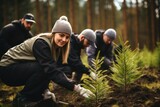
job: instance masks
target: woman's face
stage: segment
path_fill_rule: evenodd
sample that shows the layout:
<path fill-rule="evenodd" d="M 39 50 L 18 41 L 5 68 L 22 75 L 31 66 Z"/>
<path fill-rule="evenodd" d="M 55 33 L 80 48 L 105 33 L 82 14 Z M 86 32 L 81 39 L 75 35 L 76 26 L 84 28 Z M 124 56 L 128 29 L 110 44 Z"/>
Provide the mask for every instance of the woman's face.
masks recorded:
<path fill-rule="evenodd" d="M 65 33 L 55 33 L 55 37 L 54 40 L 55 44 L 59 47 L 63 47 L 67 42 L 68 44 L 69 38 L 70 40 L 70 35 Z"/>

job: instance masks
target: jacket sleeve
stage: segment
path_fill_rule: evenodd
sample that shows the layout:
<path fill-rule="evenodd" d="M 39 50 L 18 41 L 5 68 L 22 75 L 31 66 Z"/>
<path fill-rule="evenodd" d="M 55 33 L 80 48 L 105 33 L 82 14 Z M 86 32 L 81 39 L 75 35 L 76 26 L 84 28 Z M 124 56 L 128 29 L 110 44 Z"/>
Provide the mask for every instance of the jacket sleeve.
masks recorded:
<path fill-rule="evenodd" d="M 41 39 L 37 39 L 34 44 L 33 47 L 33 54 L 38 62 L 42 67 L 43 68 L 45 73 L 47 73 L 56 72 L 58 69 L 57 70 L 58 66 L 55 61 L 54 61 L 52 57 L 51 52 L 49 45 L 45 41 Z"/>
<path fill-rule="evenodd" d="M 108 48 L 108 50 L 106 56 L 104 56 L 104 63 L 109 66 L 112 65 L 113 57 L 113 51 L 112 53 L 113 49 L 113 45 L 111 44 Z"/>
<path fill-rule="evenodd" d="M 90 46 L 86 48 L 86 53 L 88 57 L 88 64 L 92 67 L 93 66 L 92 62 L 93 58 L 94 60 L 96 56 L 95 57 L 96 48 L 94 46 L 90 45 Z"/>
<path fill-rule="evenodd" d="M 108 48 L 108 50 L 105 58 L 109 59 L 111 62 L 113 59 L 113 44 L 111 44 Z"/>
<path fill-rule="evenodd" d="M 77 53 L 75 48 L 74 50 L 72 46 L 71 48 L 71 51 L 70 52 L 68 61 L 70 66 L 75 70 L 78 72 L 82 72 L 88 74 L 90 73 L 88 68 L 83 64 L 81 59 L 79 55 Z"/>
<path fill-rule="evenodd" d="M 68 89 L 73 91 L 74 87 L 75 84 L 73 82 L 69 81 L 67 77 L 63 72 L 61 68 L 62 67 L 59 67 L 53 59 L 52 56 L 51 51 L 49 45 L 45 41 L 41 39 L 37 39 L 34 44 L 33 47 L 33 53 L 36 59 L 42 67 L 42 68 L 46 74 L 50 75 L 49 76 L 48 78 L 61 86 L 62 86 Z"/>
<path fill-rule="evenodd" d="M 7 38 L 9 38 L 9 32 L 10 32 L 8 28 L 3 28 L 0 33 L 0 57 L 10 48 L 12 47 L 10 46 Z"/>

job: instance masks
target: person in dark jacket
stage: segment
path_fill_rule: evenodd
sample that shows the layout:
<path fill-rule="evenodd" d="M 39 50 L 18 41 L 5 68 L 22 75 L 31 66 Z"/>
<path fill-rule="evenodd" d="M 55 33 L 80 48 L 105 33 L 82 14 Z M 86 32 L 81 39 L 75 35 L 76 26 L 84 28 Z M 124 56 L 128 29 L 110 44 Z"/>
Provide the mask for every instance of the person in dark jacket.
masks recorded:
<path fill-rule="evenodd" d="M 110 28 L 106 30 L 107 31 L 99 30 L 95 31 L 96 35 L 96 44 L 97 48 L 93 47 L 94 46 L 89 46 L 86 50 L 87 56 L 88 54 L 88 62 L 90 66 L 94 66 L 92 64 L 92 59 L 95 59 L 98 53 L 99 52 L 100 52 L 99 57 L 101 57 L 99 58 L 104 57 L 104 62 L 101 66 L 101 69 L 109 69 L 109 67 L 112 63 L 113 59 L 113 40 L 115 40 L 116 36 L 116 31 L 114 29 Z"/>
<path fill-rule="evenodd" d="M 67 78 L 63 71 L 64 71 L 63 64 L 67 64 L 68 55 L 69 53 L 70 41 L 70 37 L 72 30 L 72 28 L 66 16 L 62 16 L 59 20 L 56 21 L 52 29 L 52 33 L 43 33 L 33 37 L 27 40 L 20 44 L 15 46 L 7 51 L 2 57 L 0 61 L 0 79 L 6 84 L 10 86 L 20 86 L 24 85 L 24 87 L 20 93 L 15 99 L 13 103 L 15 107 L 20 107 L 17 105 L 22 105 L 26 107 L 29 103 L 40 101 L 47 98 L 51 98 L 51 96 L 54 101 L 56 101 L 54 94 L 49 91 L 46 91 L 50 82 L 51 81 L 52 81 L 59 85 L 64 87 L 69 90 L 74 91 L 75 91 L 84 97 L 87 98 L 94 94 L 89 90 L 84 88 L 79 85 L 76 84 Z"/>
<path fill-rule="evenodd" d="M 9 24 L 3 27 L 0 32 L 0 59 L 4 53 L 9 49 L 12 47 L 17 45 L 21 43 L 27 39 L 32 37 L 33 35 L 30 30 L 31 30 L 33 23 L 36 23 L 34 17 L 34 15 L 30 13 L 26 13 L 28 14 L 25 14 L 23 18 L 19 20 L 15 20 L 13 21 Z"/>
<path fill-rule="evenodd" d="M 90 76 L 92 77 L 90 78 L 96 79 L 96 75 L 95 73 L 90 71 L 89 68 L 88 68 L 82 63 L 81 56 L 81 50 L 84 49 L 90 45 L 93 45 L 95 47 L 96 36 L 94 31 L 90 29 L 86 29 L 82 31 L 79 35 L 77 34 L 72 34 L 71 38 L 71 42 L 69 56 L 68 62 L 69 68 L 67 69 L 71 72 L 75 71 L 74 80 L 78 83 L 80 82 L 81 78 L 84 73 L 89 75 Z"/>

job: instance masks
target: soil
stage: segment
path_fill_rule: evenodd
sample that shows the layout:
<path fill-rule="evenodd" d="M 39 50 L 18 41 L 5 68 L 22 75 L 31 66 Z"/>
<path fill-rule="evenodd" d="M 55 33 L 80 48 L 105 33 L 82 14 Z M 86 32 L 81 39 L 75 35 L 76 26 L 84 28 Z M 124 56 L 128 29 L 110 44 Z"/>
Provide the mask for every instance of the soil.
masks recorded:
<path fill-rule="evenodd" d="M 57 86 L 54 92 L 58 101 L 59 101 L 58 106 L 59 107 L 160 107 L 160 71 L 153 69 L 150 68 L 143 71 L 144 73 L 144 75 L 139 79 L 128 87 L 126 92 L 124 92 L 124 89 L 116 86 L 113 84 L 115 84 L 114 81 L 110 80 L 109 83 L 109 84 L 112 88 L 112 93 L 109 94 L 108 97 L 105 98 L 98 101 L 98 105 L 97 103 L 96 105 L 94 101 L 89 101 L 85 99 L 76 93 L 69 91 L 61 87 Z M 13 93 L 2 90 L 0 90 L 0 96 L 3 96 L 3 99 L 1 99 L 1 103 L 6 104 L 11 103 L 11 100 L 7 99 L 7 96 L 12 95 L 13 95 Z"/>
<path fill-rule="evenodd" d="M 98 102 L 98 104 L 95 104 L 95 102 L 88 102 L 83 98 L 76 94 L 72 92 L 64 93 L 64 90 L 59 89 L 59 91 L 56 91 L 57 96 L 59 96 L 59 98 L 57 98 L 67 102 L 68 102 L 74 107 L 160 107 L 160 73 L 158 70 L 150 68 L 151 69 L 148 69 L 144 70 L 144 75 L 134 83 L 129 86 L 126 93 L 125 93 L 123 88 L 120 88 L 114 85 L 114 82 L 110 80 L 110 82 L 109 83 L 112 88 L 112 93 L 110 93 L 108 97 Z"/>

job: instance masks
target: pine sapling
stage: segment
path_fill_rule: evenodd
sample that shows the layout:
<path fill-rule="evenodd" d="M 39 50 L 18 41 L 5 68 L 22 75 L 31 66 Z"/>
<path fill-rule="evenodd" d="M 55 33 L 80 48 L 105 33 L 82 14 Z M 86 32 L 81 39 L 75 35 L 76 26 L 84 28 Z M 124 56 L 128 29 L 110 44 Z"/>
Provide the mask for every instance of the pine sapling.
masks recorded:
<path fill-rule="evenodd" d="M 130 45 L 128 45 L 128 42 L 126 42 L 122 44 L 122 48 L 120 50 L 116 50 L 118 51 L 118 55 L 114 56 L 116 57 L 116 63 L 113 63 L 113 67 L 112 65 L 111 70 L 114 73 L 111 76 L 111 78 L 115 81 L 117 86 L 123 88 L 124 88 L 124 92 L 126 93 L 127 89 L 131 83 L 133 83 L 139 78 L 140 78 L 142 73 L 139 71 L 138 70 L 138 61 L 139 63 L 138 54 L 138 50 L 131 51 L 133 50 L 130 49 Z"/>
<path fill-rule="evenodd" d="M 106 73 L 104 72 L 108 72 L 106 70 L 102 70 L 100 69 L 103 62 L 104 58 L 99 59 L 99 52 L 96 58 L 97 59 L 93 59 L 92 61 L 93 63 L 93 67 L 90 66 L 90 70 L 95 73 L 97 74 L 97 78 L 98 79 L 94 80 L 91 78 L 84 78 L 84 84 L 82 84 L 84 87 L 92 91 L 92 92 L 96 95 L 92 97 L 94 98 L 89 99 L 92 101 L 96 103 L 97 104 L 93 104 L 97 107 L 99 103 L 99 101 L 107 97 L 107 95 L 111 92 L 111 88 L 108 84 L 108 82 L 106 78 L 107 75 L 105 75 Z"/>

